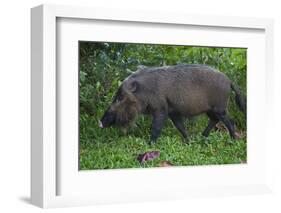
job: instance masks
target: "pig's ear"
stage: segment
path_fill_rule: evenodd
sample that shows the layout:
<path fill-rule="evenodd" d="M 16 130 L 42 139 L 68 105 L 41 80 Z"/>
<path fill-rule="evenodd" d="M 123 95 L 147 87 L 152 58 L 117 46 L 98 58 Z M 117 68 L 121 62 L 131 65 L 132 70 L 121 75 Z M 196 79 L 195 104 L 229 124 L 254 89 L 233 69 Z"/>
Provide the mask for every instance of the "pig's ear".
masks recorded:
<path fill-rule="evenodd" d="M 133 81 L 130 85 L 129 91 L 130 90 L 133 94 L 134 93 L 138 90 L 139 85 L 137 81 Z"/>

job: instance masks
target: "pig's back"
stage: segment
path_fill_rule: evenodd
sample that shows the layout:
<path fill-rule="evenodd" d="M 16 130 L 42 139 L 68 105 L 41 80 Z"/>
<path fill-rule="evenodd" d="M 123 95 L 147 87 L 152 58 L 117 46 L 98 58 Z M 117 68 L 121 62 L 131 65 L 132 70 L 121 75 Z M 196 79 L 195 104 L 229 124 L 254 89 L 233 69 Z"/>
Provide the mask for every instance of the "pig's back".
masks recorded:
<path fill-rule="evenodd" d="M 175 111 L 188 116 L 196 115 L 214 108 L 217 109 L 226 109 L 227 101 L 229 94 L 231 82 L 226 75 L 210 67 L 203 65 L 177 65 L 175 66 L 171 66 L 155 68 L 151 68 L 151 70 L 146 70 L 147 74 L 147 80 L 154 88 L 157 97 L 162 98 L 166 100 L 170 111 Z"/>

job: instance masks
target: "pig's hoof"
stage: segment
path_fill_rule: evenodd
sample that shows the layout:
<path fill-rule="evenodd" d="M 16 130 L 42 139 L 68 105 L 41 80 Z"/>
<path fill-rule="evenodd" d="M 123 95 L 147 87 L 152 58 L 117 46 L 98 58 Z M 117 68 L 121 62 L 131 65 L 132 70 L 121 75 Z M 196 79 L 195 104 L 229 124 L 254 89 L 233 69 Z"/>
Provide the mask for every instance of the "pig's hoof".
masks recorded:
<path fill-rule="evenodd" d="M 191 144 L 191 143 L 188 137 L 187 138 L 183 138 L 183 143 L 186 144 Z"/>
<path fill-rule="evenodd" d="M 154 145 L 156 142 L 157 141 L 151 140 L 150 140 L 148 144 L 150 145 Z"/>
<path fill-rule="evenodd" d="M 189 137 L 182 137 L 182 141 L 185 143 L 188 143 L 189 141 Z"/>
<path fill-rule="evenodd" d="M 208 134 L 203 132 L 202 135 L 203 136 L 207 138 L 208 136 Z"/>

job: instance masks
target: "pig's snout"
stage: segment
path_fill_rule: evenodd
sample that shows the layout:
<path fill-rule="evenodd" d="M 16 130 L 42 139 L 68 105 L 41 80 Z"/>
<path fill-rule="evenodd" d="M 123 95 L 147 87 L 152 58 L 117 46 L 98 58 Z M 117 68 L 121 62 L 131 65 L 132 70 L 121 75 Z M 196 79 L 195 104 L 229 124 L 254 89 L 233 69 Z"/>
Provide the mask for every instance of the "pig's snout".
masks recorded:
<path fill-rule="evenodd" d="M 99 127 L 102 128 L 104 127 L 102 122 L 99 120 Z"/>

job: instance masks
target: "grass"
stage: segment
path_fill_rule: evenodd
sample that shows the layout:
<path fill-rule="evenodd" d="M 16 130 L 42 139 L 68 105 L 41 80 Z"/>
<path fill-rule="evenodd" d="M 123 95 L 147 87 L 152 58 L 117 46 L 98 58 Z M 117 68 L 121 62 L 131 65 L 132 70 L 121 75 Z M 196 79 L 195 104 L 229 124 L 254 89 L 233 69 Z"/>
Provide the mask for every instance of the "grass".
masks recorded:
<path fill-rule="evenodd" d="M 227 131 L 212 131 L 208 138 L 201 135 L 201 133 L 207 125 L 207 119 L 203 116 L 190 120 L 185 123 L 190 134 L 189 143 L 184 143 L 179 132 L 175 129 L 170 121 L 167 122 L 156 144 L 150 145 L 148 143 L 150 132 L 150 118 L 146 117 L 139 117 L 137 121 L 139 127 L 132 128 L 126 131 L 114 128 L 100 129 L 97 127 L 98 121 L 96 117 L 101 116 L 95 116 L 91 117 L 86 114 L 80 114 L 80 170 L 106 169 L 127 168 L 139 168 L 158 167 L 164 161 L 168 161 L 177 166 L 205 165 L 226 164 L 234 164 L 245 163 L 247 159 L 247 150 L 246 137 L 235 140 L 231 139 Z M 148 161 L 141 165 L 137 159 L 138 155 L 148 151 L 154 151 L 156 150 L 160 151 L 160 156 L 152 161 Z"/>

